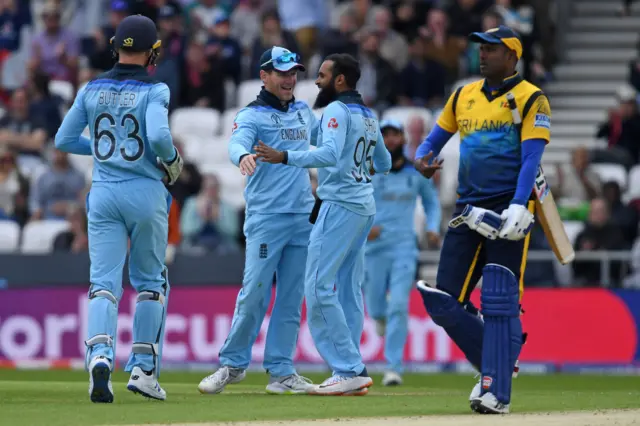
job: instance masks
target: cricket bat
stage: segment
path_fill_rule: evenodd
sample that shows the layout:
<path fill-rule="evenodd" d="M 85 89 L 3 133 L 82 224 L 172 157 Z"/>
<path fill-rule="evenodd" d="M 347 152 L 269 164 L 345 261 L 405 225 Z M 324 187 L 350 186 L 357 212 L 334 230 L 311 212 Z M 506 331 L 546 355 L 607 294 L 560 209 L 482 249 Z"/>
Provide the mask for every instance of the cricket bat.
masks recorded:
<path fill-rule="evenodd" d="M 541 165 L 539 164 L 533 190 L 535 197 L 535 209 L 536 215 L 542 227 L 546 237 L 555 255 L 562 265 L 566 265 L 575 259 L 575 253 L 573 247 L 567 235 L 562 221 L 559 214 L 553 195 L 548 185 Z M 516 125 L 519 135 L 521 132 L 522 120 L 516 104 L 514 95 L 510 92 L 506 95 L 514 123 Z"/>

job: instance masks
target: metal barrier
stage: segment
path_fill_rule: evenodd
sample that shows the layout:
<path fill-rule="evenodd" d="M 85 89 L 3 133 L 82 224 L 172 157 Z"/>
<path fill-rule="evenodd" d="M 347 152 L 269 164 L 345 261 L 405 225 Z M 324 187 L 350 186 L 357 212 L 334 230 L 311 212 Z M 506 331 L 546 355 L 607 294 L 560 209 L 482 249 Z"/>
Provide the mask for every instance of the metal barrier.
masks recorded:
<path fill-rule="evenodd" d="M 577 251 L 574 262 L 585 261 L 599 261 L 601 266 L 600 271 L 600 280 L 603 287 L 611 287 L 611 262 L 618 261 L 629 263 L 631 260 L 631 251 L 607 251 L 602 250 L 598 251 Z M 527 261 L 548 261 L 553 263 L 558 268 L 570 268 L 571 264 L 565 265 L 561 265 L 557 260 L 553 252 L 545 250 L 529 250 L 527 257 Z M 419 257 L 420 264 L 429 263 L 436 264 L 439 262 L 440 252 L 435 250 L 426 250 L 420 252 Z"/>

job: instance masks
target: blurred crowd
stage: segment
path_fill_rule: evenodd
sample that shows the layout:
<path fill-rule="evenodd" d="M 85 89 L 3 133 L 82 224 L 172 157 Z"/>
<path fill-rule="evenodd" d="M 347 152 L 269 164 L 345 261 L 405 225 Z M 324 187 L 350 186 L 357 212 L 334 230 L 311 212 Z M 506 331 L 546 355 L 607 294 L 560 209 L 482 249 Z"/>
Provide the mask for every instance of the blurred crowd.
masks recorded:
<path fill-rule="evenodd" d="M 485 30 L 504 23 L 519 31 L 524 41 L 524 55 L 518 69 L 529 80 L 542 86 L 553 77 L 551 70 L 556 61 L 553 41 L 554 27 L 549 0 L 350 0 L 0 0 L 0 100 L 5 111 L 0 121 L 0 217 L 24 225 L 38 219 L 66 219 L 72 226 L 55 238 L 55 250 L 78 252 L 87 251 L 86 222 L 83 203 L 91 179 L 65 154 L 52 149 L 52 139 L 78 88 L 115 63 L 109 42 L 119 22 L 129 14 L 145 14 L 156 21 L 163 47 L 157 66 L 148 71 L 171 88 L 171 111 L 188 105 L 222 110 L 238 108 L 236 90 L 243 81 L 257 79 L 260 53 L 275 44 L 300 53 L 308 71 L 298 79 L 313 78 L 324 56 L 338 52 L 349 52 L 360 60 L 363 75 L 357 87 L 368 104 L 379 112 L 396 105 L 424 107 L 437 112 L 447 98 L 455 81 L 479 75 L 477 46 L 466 42 L 467 33 Z M 629 173 L 640 161 L 640 116 L 636 97 L 640 86 L 640 60 L 630 63 L 630 86 L 618 91 L 619 104 L 600 127 L 596 136 L 608 140 L 608 149 L 593 150 L 577 149 L 570 164 L 562 164 L 547 173 L 553 175 L 553 188 L 564 220 L 582 223 L 574 241 L 577 250 L 628 250 L 635 246 L 640 260 L 637 238 L 640 213 L 640 194 L 635 198 L 624 197 L 619 181 L 603 179 L 593 168 L 599 163 L 618 163 Z M 170 216 L 170 261 L 176 250 L 193 251 L 242 251 L 244 210 L 227 203 L 220 195 L 221 178 L 188 161 L 180 180 L 170 189 L 174 198 Z M 407 124 L 407 154 L 411 156 L 433 124 L 416 115 Z M 575 285 L 599 285 L 600 262 L 576 262 L 573 266 Z M 640 268 L 613 262 L 614 285 L 640 286 Z M 556 282 L 551 264 L 541 263 L 527 272 L 528 284 Z M 549 249 L 540 227 L 535 226 L 530 249 Z M 437 176 L 443 197 L 450 197 L 446 175 Z M 182 150 L 181 134 L 174 134 L 177 147 Z M 73 89 L 66 93 L 59 88 L 62 82 Z M 24 54 L 23 61 L 11 60 L 19 53 Z"/>

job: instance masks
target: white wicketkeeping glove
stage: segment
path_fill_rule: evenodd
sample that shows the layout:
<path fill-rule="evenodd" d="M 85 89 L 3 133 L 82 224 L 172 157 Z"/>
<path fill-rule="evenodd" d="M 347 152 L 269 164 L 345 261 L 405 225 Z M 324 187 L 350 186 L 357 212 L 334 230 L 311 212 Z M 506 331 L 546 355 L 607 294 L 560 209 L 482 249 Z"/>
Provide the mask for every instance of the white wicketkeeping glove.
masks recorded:
<path fill-rule="evenodd" d="M 168 180 L 168 185 L 173 185 L 176 181 L 180 174 L 183 168 L 183 160 L 176 148 L 176 157 L 171 163 L 167 163 L 158 157 L 157 160 L 158 164 L 165 170 Z"/>
<path fill-rule="evenodd" d="M 534 222 L 534 216 L 524 205 L 512 204 L 502 212 L 501 217 L 503 219 L 504 223 L 500 232 L 500 238 L 516 241 L 524 238 L 530 230 Z"/>
<path fill-rule="evenodd" d="M 481 235 L 491 240 L 497 239 L 502 223 L 501 217 L 493 211 L 469 205 L 466 205 L 461 215 L 454 218 L 449 222 L 449 227 L 454 228 L 466 223 L 469 228 L 477 232 Z"/>

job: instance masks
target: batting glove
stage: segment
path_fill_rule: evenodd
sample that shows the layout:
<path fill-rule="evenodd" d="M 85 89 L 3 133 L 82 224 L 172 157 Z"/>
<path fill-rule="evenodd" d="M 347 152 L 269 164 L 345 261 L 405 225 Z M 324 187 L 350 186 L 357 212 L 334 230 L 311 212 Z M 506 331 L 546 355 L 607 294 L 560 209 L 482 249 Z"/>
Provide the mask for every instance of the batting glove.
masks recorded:
<path fill-rule="evenodd" d="M 165 162 L 158 157 L 157 160 L 159 166 L 163 168 L 166 173 L 169 185 L 173 185 L 177 180 L 183 168 L 183 160 L 178 151 L 176 149 L 176 158 L 169 163 Z"/>
<path fill-rule="evenodd" d="M 502 212 L 501 217 L 504 223 L 500 232 L 500 238 L 516 241 L 524 238 L 532 228 L 534 221 L 534 216 L 524 205 L 512 204 Z"/>
<path fill-rule="evenodd" d="M 486 238 L 493 240 L 497 239 L 502 223 L 501 216 L 494 212 L 493 211 L 469 205 L 466 205 L 461 215 L 454 218 L 449 222 L 449 227 L 456 228 L 465 223 L 470 229 L 474 230 Z"/>

